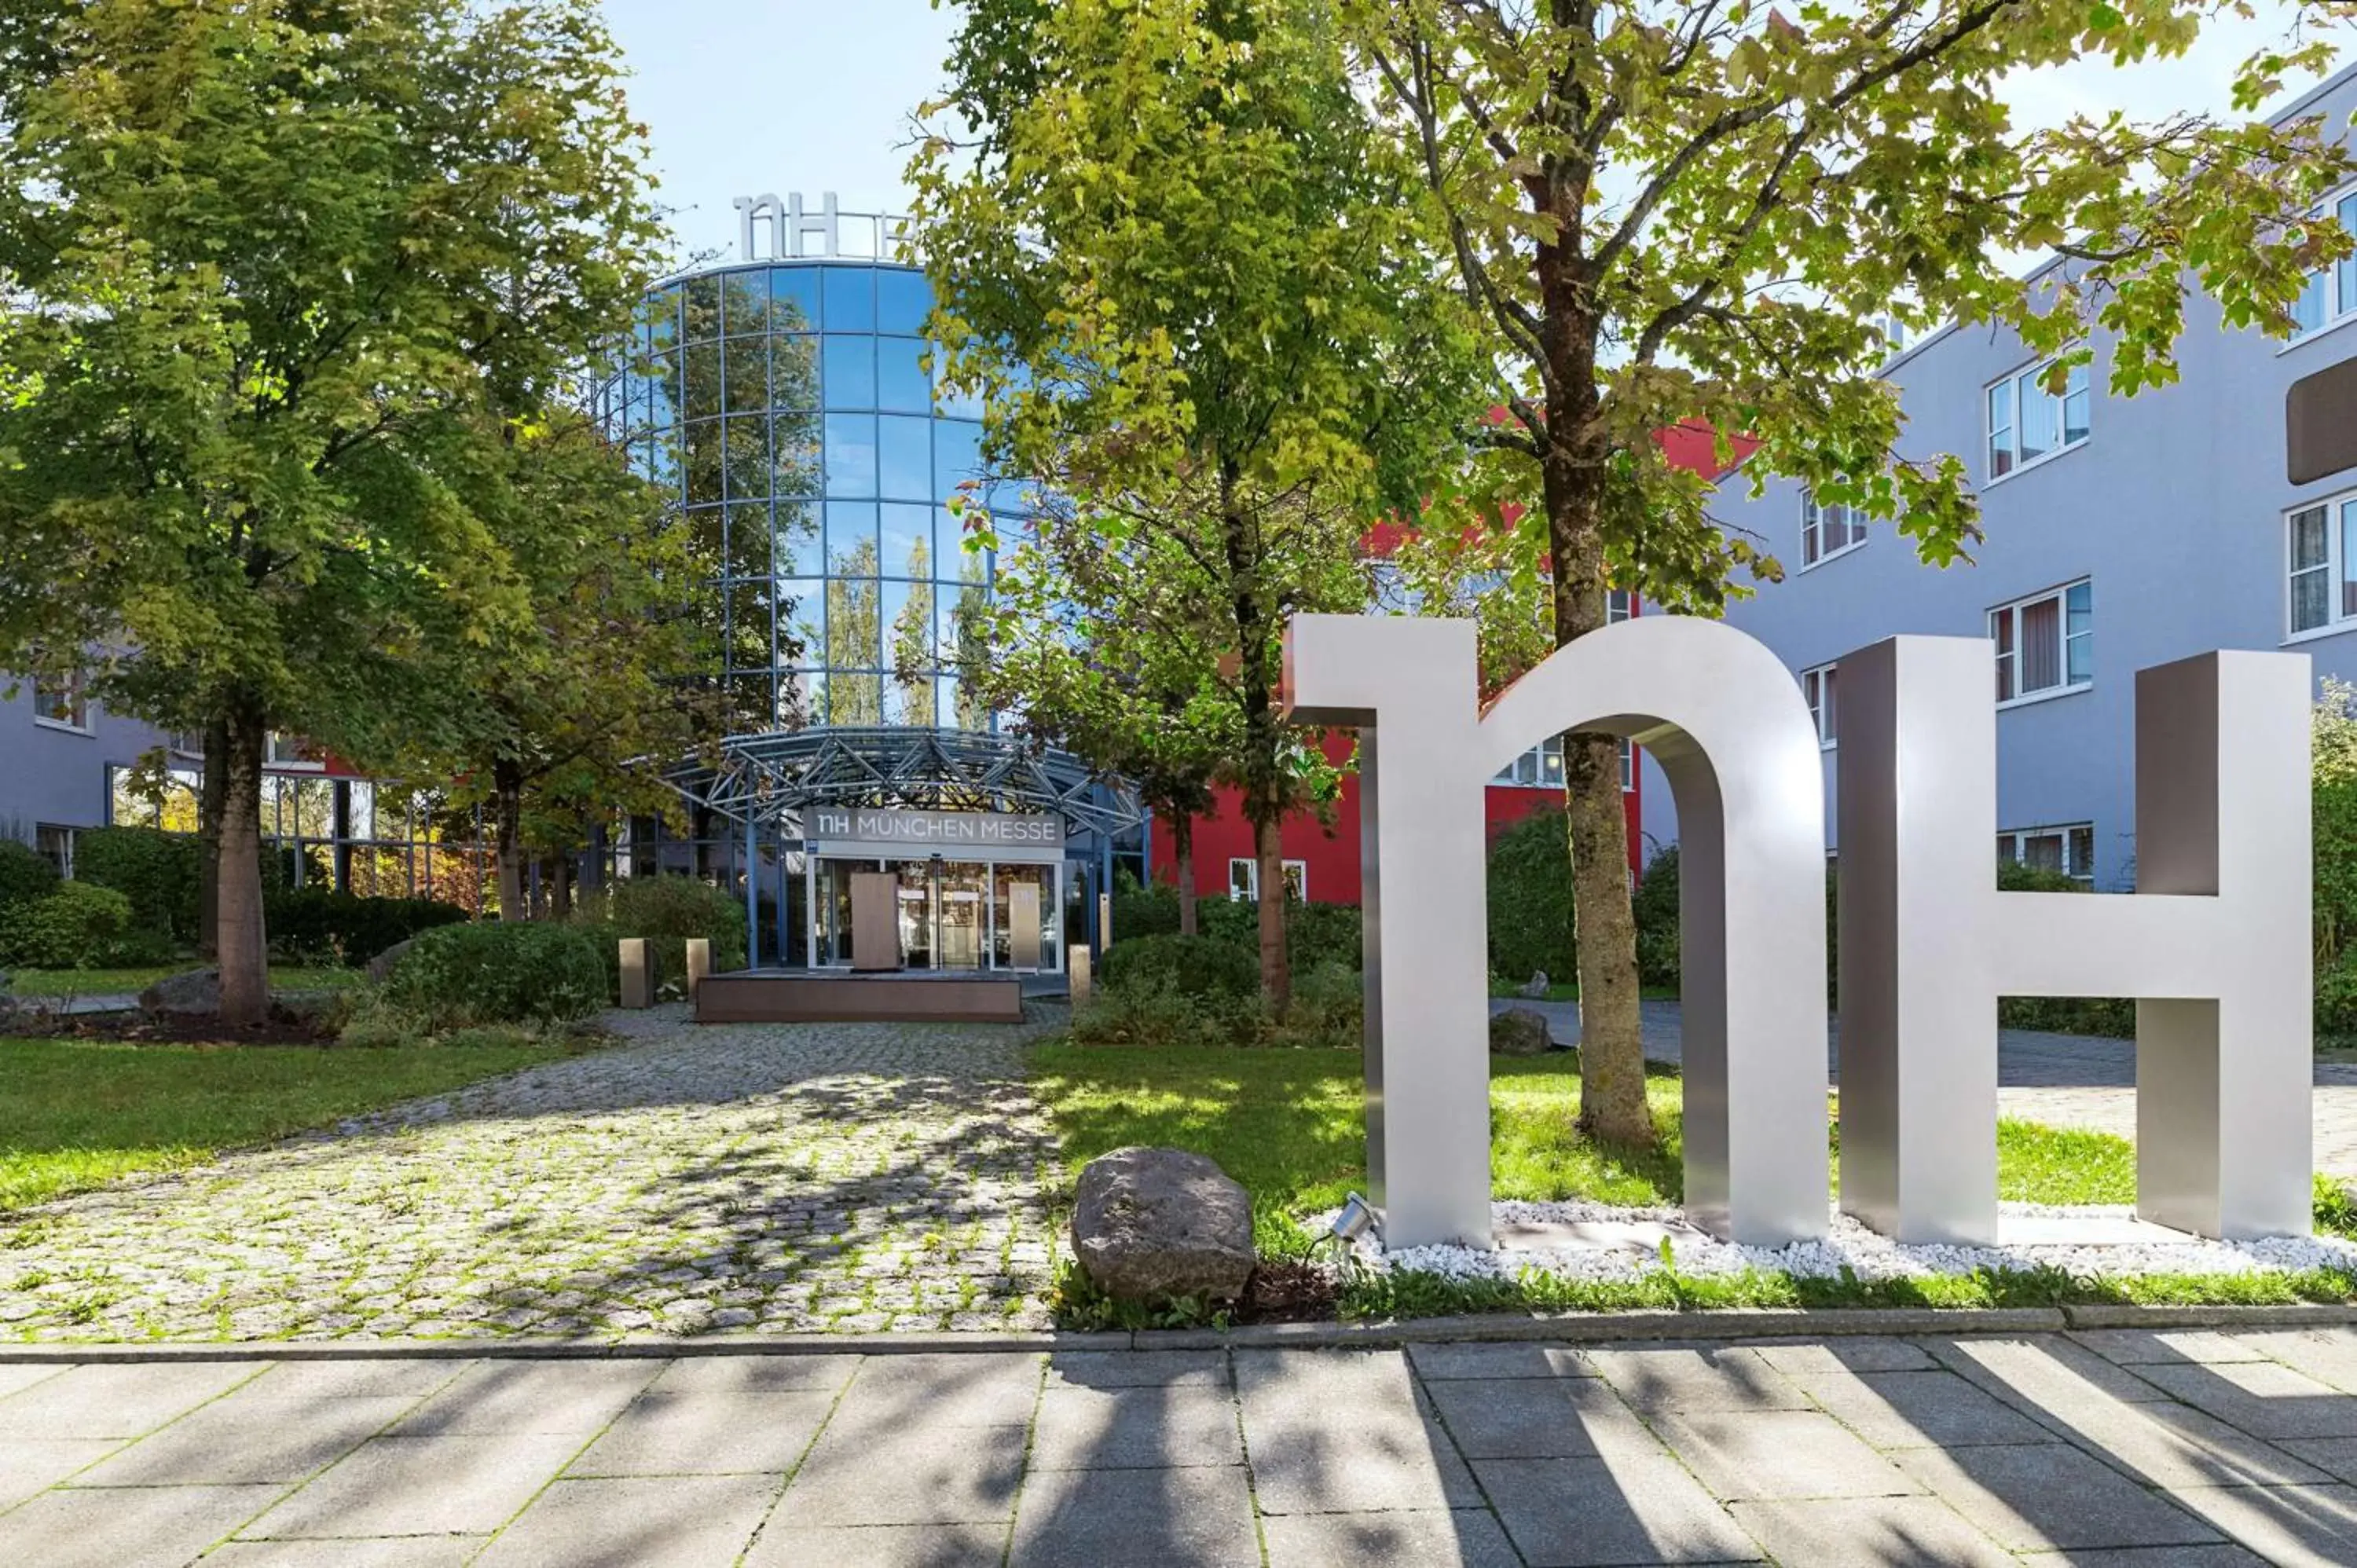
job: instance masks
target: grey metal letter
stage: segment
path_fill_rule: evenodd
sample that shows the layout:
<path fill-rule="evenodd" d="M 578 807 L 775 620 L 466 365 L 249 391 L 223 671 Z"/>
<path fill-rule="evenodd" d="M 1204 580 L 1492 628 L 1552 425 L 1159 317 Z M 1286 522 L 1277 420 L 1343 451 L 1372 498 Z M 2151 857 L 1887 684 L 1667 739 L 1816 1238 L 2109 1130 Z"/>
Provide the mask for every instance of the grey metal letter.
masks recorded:
<path fill-rule="evenodd" d="M 1470 623 L 1405 618 L 1296 617 L 1288 638 L 1287 690 L 1295 721 L 1361 727 L 1371 1179 L 1389 1246 L 1488 1238 L 1486 935 L 1480 797 L 1487 781 L 1523 750 L 1567 729 L 1608 731 L 1648 746 L 1668 772 L 1681 818 L 1687 1202 L 1698 1224 L 1741 1242 L 1770 1245 L 1822 1235 L 1826 1228 L 1822 767 L 1813 729 L 1796 683 L 1767 648 L 1720 623 L 1683 617 L 1640 618 L 1588 635 L 1547 659 L 1475 721 L 1477 649 Z"/>
<path fill-rule="evenodd" d="M 2220 651 L 2139 671 L 2136 680 L 2136 897 L 1997 892 L 1994 881 L 1996 722 L 1988 643 L 1979 639 L 1897 637 L 1840 660 L 1842 714 L 1838 800 L 1843 1207 L 1905 1242 L 1996 1240 L 1996 1001 L 2002 995 L 2126 995 L 2137 997 L 2138 1214 L 2161 1224 L 2228 1239 L 2308 1232 L 2310 1216 L 2310 840 L 2308 760 L 2309 659 L 2298 655 Z"/>

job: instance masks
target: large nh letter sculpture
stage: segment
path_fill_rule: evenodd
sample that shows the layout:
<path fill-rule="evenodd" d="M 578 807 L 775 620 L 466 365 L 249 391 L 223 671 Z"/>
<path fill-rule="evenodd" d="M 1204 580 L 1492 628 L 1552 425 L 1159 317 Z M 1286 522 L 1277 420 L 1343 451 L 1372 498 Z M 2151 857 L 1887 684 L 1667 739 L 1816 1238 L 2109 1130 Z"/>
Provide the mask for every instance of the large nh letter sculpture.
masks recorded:
<path fill-rule="evenodd" d="M 1500 768 L 1544 738 L 1572 729 L 1611 732 L 1644 744 L 1667 771 L 1681 822 L 1686 1198 L 1695 1220 L 1722 1237 L 1768 1246 L 1821 1235 L 1826 1230 L 1823 777 L 1815 730 L 1792 677 L 1763 645 L 1717 622 L 1673 616 L 1629 620 L 1561 649 L 1479 716 L 1476 631 L 1469 621 L 1302 615 L 1291 622 L 1286 649 L 1287 703 L 1294 721 L 1360 729 L 1370 1176 L 1389 1247 L 1491 1240 L 1482 790 Z M 1978 703 L 1987 707 L 1985 649 Z"/>
<path fill-rule="evenodd" d="M 2310 826 L 2308 771 L 2309 660 L 2279 654 L 2218 652 L 2138 671 L 2136 688 L 2136 896 L 2114 897 L 1996 891 L 1989 857 L 1997 824 L 1989 644 L 1979 639 L 1898 637 L 1840 660 L 1841 738 L 1838 759 L 1841 1182 L 1844 1208 L 1902 1240 L 1987 1242 L 1996 1238 L 1996 1001 L 2002 994 L 2136 996 L 2138 1214 L 2170 1227 L 2228 1239 L 2308 1232 L 2310 1214 Z"/>

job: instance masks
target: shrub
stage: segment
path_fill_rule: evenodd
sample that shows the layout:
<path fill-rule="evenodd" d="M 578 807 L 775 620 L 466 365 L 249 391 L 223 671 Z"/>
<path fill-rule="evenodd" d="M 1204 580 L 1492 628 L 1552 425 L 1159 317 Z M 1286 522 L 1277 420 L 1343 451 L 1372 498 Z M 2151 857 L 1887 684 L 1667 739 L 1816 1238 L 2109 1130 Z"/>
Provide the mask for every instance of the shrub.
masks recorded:
<path fill-rule="evenodd" d="M 1542 971 L 1564 979 L 1576 972 L 1573 881 L 1566 815 L 1558 806 L 1535 811 L 1500 832 L 1492 843 L 1486 861 L 1490 969 L 1503 979 L 1519 983 Z"/>
<path fill-rule="evenodd" d="M 1129 886 L 1118 887 L 1112 899 L 1113 925 L 1117 945 L 1132 938 L 1178 934 L 1179 928 L 1179 899 L 1176 886 L 1157 884 L 1143 887 Z M 1202 912 L 1212 900 L 1199 898 L 1199 925 Z"/>
<path fill-rule="evenodd" d="M 1104 955 L 1100 977 L 1106 990 L 1163 988 L 1189 998 L 1211 997 L 1237 1000 L 1253 998 L 1258 993 L 1260 978 L 1255 956 L 1229 941 L 1202 937 L 1189 938 L 1173 935 L 1119 940 Z"/>
<path fill-rule="evenodd" d="M 602 961 L 612 978 L 619 970 L 618 939 L 648 938 L 653 982 L 659 985 L 685 976 L 685 940 L 700 937 L 710 940 L 713 970 L 718 972 L 744 968 L 747 962 L 747 929 L 742 900 L 694 876 L 670 875 L 617 879 L 603 897 L 586 902 L 576 920 L 595 929 Z"/>
<path fill-rule="evenodd" d="M 114 889 L 130 899 L 134 929 L 179 942 L 193 942 L 199 936 L 202 846 L 194 835 L 143 827 L 108 827 L 79 832 L 75 849 L 75 879 Z"/>
<path fill-rule="evenodd" d="M 63 969 L 94 968 L 111 962 L 131 923 L 131 905 L 122 893 L 81 882 L 64 882 L 45 897 L 16 904 L 0 915 L 0 961 L 33 968 Z"/>
<path fill-rule="evenodd" d="M 596 1013 L 608 999 L 608 978 L 594 936 L 577 928 L 552 923 L 499 922 L 442 926 L 425 931 L 393 968 L 382 991 L 384 1004 L 428 1033 L 483 1025 L 566 1022 Z"/>
<path fill-rule="evenodd" d="M 1181 993 L 1166 978 L 1153 982 L 1103 988 L 1073 1013 L 1072 1039 L 1082 1045 L 1200 1047 L 1249 1045 L 1260 1038 L 1267 1020 L 1254 998 L 1212 993 L 1191 995 Z M 1146 938 L 1141 941 L 1187 940 Z"/>
<path fill-rule="evenodd" d="M 466 921 L 468 913 L 457 906 L 431 899 L 363 897 L 326 887 L 307 886 L 275 892 L 265 896 L 266 924 L 272 945 L 285 956 L 305 961 L 362 965 L 387 949 L 433 928 Z"/>
<path fill-rule="evenodd" d="M 44 898 L 58 887 L 60 879 L 53 864 L 30 845 L 13 838 L 0 836 L 0 915 L 17 905 Z"/>
<path fill-rule="evenodd" d="M 1642 985 L 1674 988 L 1680 982 L 1681 953 L 1678 848 L 1674 844 L 1658 853 L 1645 869 L 1632 896 L 1637 961 Z"/>
<path fill-rule="evenodd" d="M 1327 963 L 1308 970 L 1296 977 L 1290 1013 L 1272 1032 L 1272 1043 L 1301 1047 L 1357 1047 L 1363 1043 L 1364 979 L 1360 970 L 1338 963 Z"/>

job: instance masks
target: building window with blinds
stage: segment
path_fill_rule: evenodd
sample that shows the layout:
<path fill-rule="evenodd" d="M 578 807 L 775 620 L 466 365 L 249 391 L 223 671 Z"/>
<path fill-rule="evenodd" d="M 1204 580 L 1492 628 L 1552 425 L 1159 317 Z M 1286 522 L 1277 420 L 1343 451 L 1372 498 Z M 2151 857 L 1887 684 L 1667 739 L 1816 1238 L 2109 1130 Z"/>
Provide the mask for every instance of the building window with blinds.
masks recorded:
<path fill-rule="evenodd" d="M 2003 831 L 1997 836 L 1997 858 L 2001 864 L 2016 864 L 2059 873 L 2083 883 L 2092 883 L 2094 873 L 2094 832 L 2091 822 Z"/>
<path fill-rule="evenodd" d="M 2083 580 L 1990 610 L 1988 632 L 1995 646 L 1996 699 L 2001 705 L 2083 692 L 2092 686 L 2092 593 L 2090 581 Z"/>

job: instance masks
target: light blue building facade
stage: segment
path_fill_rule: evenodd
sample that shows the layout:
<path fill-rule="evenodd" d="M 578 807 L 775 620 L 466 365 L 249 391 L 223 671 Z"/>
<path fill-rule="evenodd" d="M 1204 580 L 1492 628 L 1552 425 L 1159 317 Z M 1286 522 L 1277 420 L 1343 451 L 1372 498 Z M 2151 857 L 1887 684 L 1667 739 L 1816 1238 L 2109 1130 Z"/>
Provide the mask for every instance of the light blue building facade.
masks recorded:
<path fill-rule="evenodd" d="M 1828 844 L 1834 844 L 1840 695 L 1835 660 L 1887 636 L 1907 633 L 1989 637 L 1998 717 L 1998 855 L 2062 870 L 2104 891 L 2134 886 L 2134 679 L 2136 670 L 2218 649 L 2301 651 L 2319 674 L 2357 680 L 2357 467 L 2296 484 L 2288 476 L 2287 398 L 2295 383 L 2357 357 L 2357 263 L 2312 278 L 2300 309 L 2303 330 L 2288 343 L 2224 324 L 2217 305 L 2190 288 L 2177 384 L 2126 398 L 2107 395 L 2111 344 L 2095 333 L 2093 363 L 2058 396 L 2038 384 L 2043 362 L 2002 329 L 1944 328 L 1904 349 L 1887 367 L 1907 417 L 1898 453 L 1910 460 L 1959 455 L 1979 496 L 1985 536 L 1965 564 L 1927 566 L 1889 522 L 1854 521 L 1838 508 L 1819 508 L 1796 482 L 1771 478 L 1758 497 L 1741 468 L 1722 480 L 1712 510 L 1728 527 L 1754 534 L 1785 564 L 1786 578 L 1728 607 L 1727 621 L 1768 644 L 1792 671 L 1817 715 L 1824 759 Z M 2342 72 L 2278 112 L 2279 122 L 2314 116 L 2344 131 L 2357 101 L 2357 70 Z M 1644 789 L 1645 832 L 1663 843 L 1676 837 L 1668 789 Z M 2357 186 L 2335 192 L 2323 206 L 2357 230 Z"/>

